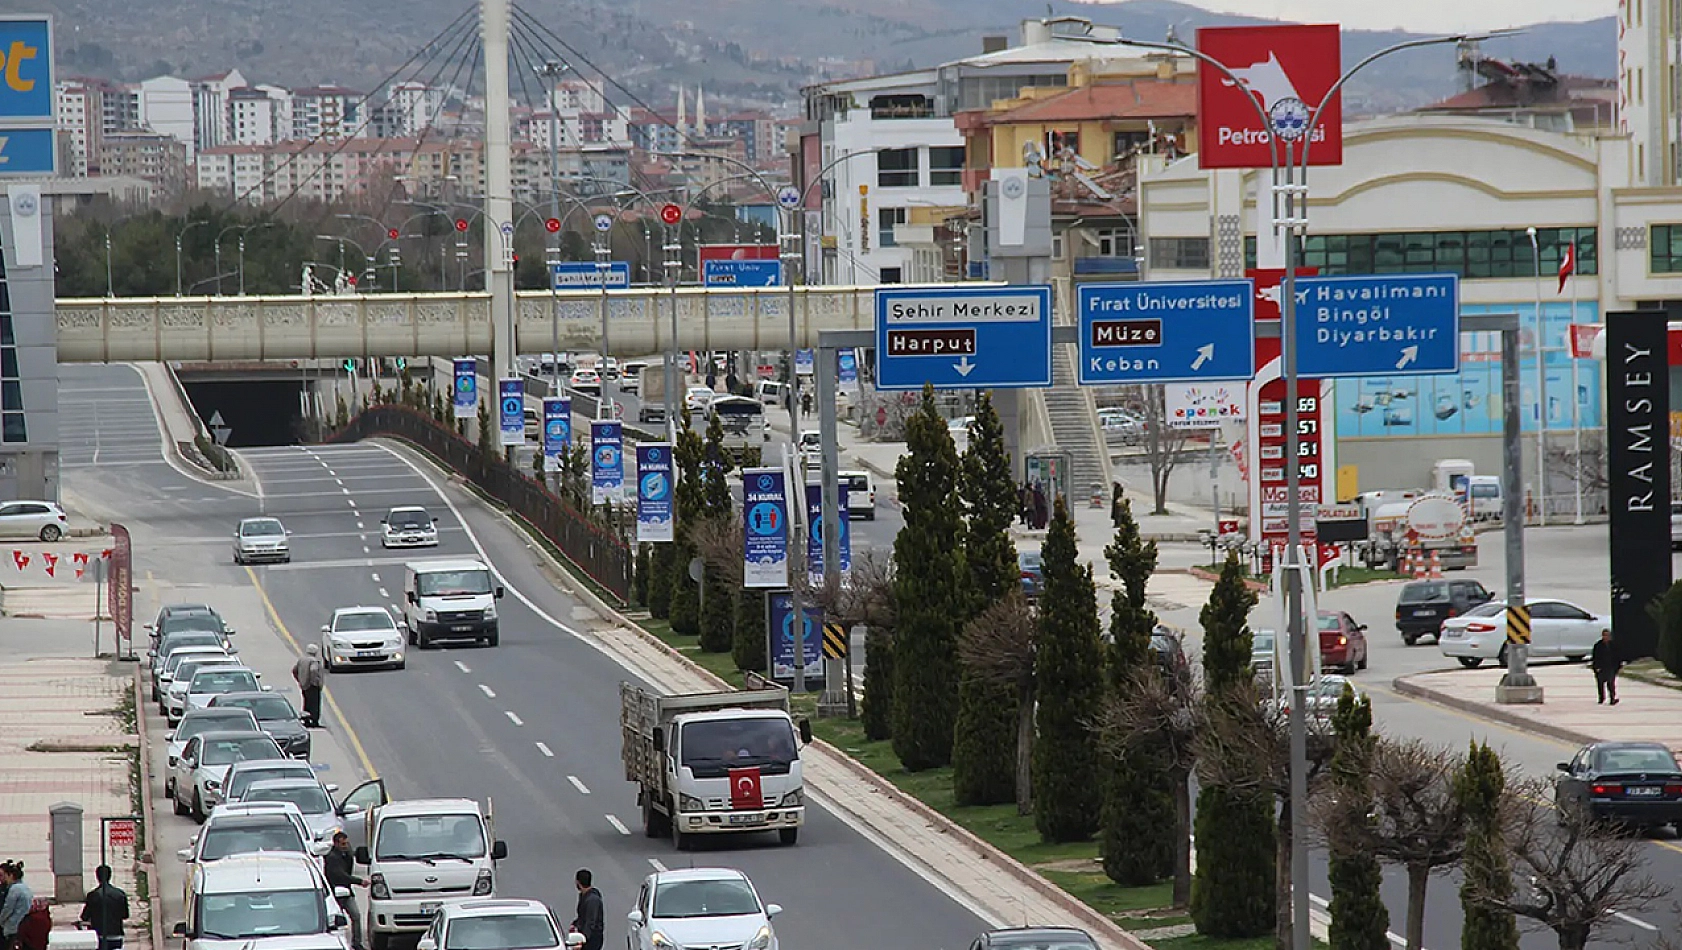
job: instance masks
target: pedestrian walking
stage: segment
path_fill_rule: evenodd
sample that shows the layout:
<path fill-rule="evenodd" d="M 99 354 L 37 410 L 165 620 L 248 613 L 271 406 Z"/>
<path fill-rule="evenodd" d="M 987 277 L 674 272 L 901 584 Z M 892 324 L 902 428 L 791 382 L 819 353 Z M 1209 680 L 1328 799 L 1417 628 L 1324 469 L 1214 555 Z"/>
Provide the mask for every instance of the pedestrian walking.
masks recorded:
<path fill-rule="evenodd" d="M 1619 702 L 1616 691 L 1616 676 L 1623 663 L 1619 657 L 1610 629 L 1603 629 L 1600 640 L 1594 644 L 1589 664 L 1596 680 L 1598 703 L 1615 705 Z"/>
<path fill-rule="evenodd" d="M 128 899 L 126 893 L 112 884 L 112 870 L 107 864 L 96 867 L 95 873 L 97 886 L 85 895 L 80 921 L 99 936 L 99 950 L 114 950 L 123 946 L 124 923 L 129 917 Z"/>
<path fill-rule="evenodd" d="M 601 950 L 604 943 L 604 910 L 601 894 L 593 885 L 591 872 L 587 869 L 579 869 L 575 876 L 575 883 L 578 893 L 576 916 L 572 924 L 572 929 L 586 938 L 581 950 Z"/>
<path fill-rule="evenodd" d="M 1031 527 L 1036 530 L 1042 530 L 1046 528 L 1049 519 L 1046 495 L 1041 486 L 1035 484 L 1032 494 L 1032 518 Z"/>
<path fill-rule="evenodd" d="M 30 888 L 23 880 L 24 873 L 22 861 L 8 861 L 0 864 L 0 883 L 6 886 L 4 899 L 0 906 L 0 949 L 15 950 L 20 944 L 19 932 L 34 903 L 34 897 Z"/>
<path fill-rule="evenodd" d="M 1032 492 L 1028 485 L 1024 484 L 1018 489 L 1018 518 L 1025 527 L 1031 524 Z"/>
<path fill-rule="evenodd" d="M 1113 526 L 1117 531 L 1121 527 L 1125 505 L 1124 489 L 1120 481 L 1113 481 L 1111 508 L 1111 517 Z"/>
<path fill-rule="evenodd" d="M 341 887 L 346 889 L 347 895 L 336 899 L 350 921 L 353 950 L 363 950 L 363 920 L 352 888 L 362 886 L 367 882 L 355 875 L 355 861 L 350 847 L 348 835 L 341 830 L 332 836 L 330 851 L 322 858 L 325 875 L 330 886 L 336 890 Z"/>
<path fill-rule="evenodd" d="M 304 710 L 303 719 L 308 727 L 319 727 L 321 696 L 325 673 L 318 644 L 311 643 L 306 646 L 306 654 L 295 663 L 292 673 L 301 691 Z"/>

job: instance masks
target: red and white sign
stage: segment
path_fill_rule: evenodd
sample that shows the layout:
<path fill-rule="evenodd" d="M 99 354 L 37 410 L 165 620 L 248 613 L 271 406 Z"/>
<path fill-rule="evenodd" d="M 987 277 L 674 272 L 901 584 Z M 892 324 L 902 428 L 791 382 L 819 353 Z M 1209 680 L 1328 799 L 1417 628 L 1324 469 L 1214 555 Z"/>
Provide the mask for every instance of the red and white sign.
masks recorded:
<path fill-rule="evenodd" d="M 1311 115 L 1339 79 L 1341 63 L 1339 26 L 1329 24 L 1199 28 L 1196 49 L 1226 66 L 1239 82 L 1213 68 L 1198 69 L 1199 167 L 1204 168 L 1267 168 L 1271 166 L 1270 137 L 1278 134 L 1280 162 L 1294 154 L 1300 162 L 1304 141 L 1312 143 L 1307 155 L 1311 165 L 1339 165 L 1342 159 L 1341 95 L 1328 99 L 1310 138 L 1306 131 Z M 1256 107 L 1257 102 L 1270 121 L 1264 125 Z"/>
<path fill-rule="evenodd" d="M 1604 329 L 1604 324 L 1571 324 L 1570 329 L 1570 336 L 1571 356 L 1575 359 L 1584 359 L 1593 358 L 1593 351 L 1596 339 Z"/>
<path fill-rule="evenodd" d="M 764 808 L 760 769 L 756 766 L 745 768 L 733 768 L 728 770 L 728 778 L 730 785 L 730 803 L 733 810 L 750 810 Z"/>
<path fill-rule="evenodd" d="M 558 233 L 561 228 L 561 220 L 552 217 L 545 220 L 545 225 L 546 231 L 550 233 Z"/>
<path fill-rule="evenodd" d="M 668 203 L 662 206 L 660 210 L 660 217 L 663 222 L 668 225 L 676 225 L 681 221 L 683 214 L 682 208 L 676 204 Z"/>
<path fill-rule="evenodd" d="M 399 238 L 400 234 L 399 230 L 395 228 L 390 228 L 387 233 L 390 240 L 396 240 Z"/>
<path fill-rule="evenodd" d="M 468 230 L 469 226 L 468 220 L 464 218 L 457 218 L 454 223 L 455 229 L 459 232 L 464 232 Z"/>
<path fill-rule="evenodd" d="M 780 258 L 780 250 L 777 244 L 708 244 L 697 247 L 698 259 L 702 262 L 717 260 L 775 260 Z"/>
<path fill-rule="evenodd" d="M 136 822 L 131 819 L 112 819 L 107 822 L 107 837 L 108 845 L 112 847 L 133 847 L 136 842 Z"/>
<path fill-rule="evenodd" d="M 1318 544 L 1318 560 L 1317 567 L 1322 569 L 1336 561 L 1341 554 L 1342 546 L 1335 544 Z"/>
<path fill-rule="evenodd" d="M 1257 477 L 1249 482 L 1252 510 L 1261 514 L 1251 520 L 1252 536 L 1270 546 L 1283 545 L 1287 539 L 1289 498 L 1286 463 L 1285 393 L 1279 337 L 1256 337 L 1257 378 L 1249 385 L 1248 396 L 1251 411 L 1248 432 L 1257 460 Z M 1301 503 L 1299 529 L 1304 543 L 1312 543 L 1316 537 L 1314 519 L 1320 502 L 1335 495 L 1335 467 L 1331 458 L 1334 440 L 1329 436 L 1322 438 L 1322 403 L 1332 390 L 1329 381 L 1299 378 L 1296 393 L 1298 418 L 1297 465 Z M 1283 268 L 1252 269 L 1245 273 L 1255 283 L 1257 321 L 1280 321 L 1279 299 Z M 1297 277 L 1317 275 L 1316 268 L 1297 268 Z"/>

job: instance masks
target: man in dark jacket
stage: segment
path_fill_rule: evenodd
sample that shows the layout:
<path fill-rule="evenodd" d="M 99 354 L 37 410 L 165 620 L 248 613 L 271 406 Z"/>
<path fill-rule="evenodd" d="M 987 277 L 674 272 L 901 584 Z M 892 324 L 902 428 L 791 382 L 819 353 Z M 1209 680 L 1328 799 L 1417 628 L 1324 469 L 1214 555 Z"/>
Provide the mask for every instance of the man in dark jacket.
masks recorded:
<path fill-rule="evenodd" d="M 580 869 L 575 877 L 578 898 L 575 919 L 572 923 L 572 929 L 586 937 L 582 950 L 602 950 L 604 942 L 604 913 L 601 893 L 592 886 L 592 873 L 587 869 Z"/>
<path fill-rule="evenodd" d="M 100 865 L 95 870 L 97 886 L 86 894 L 80 920 L 99 936 L 99 950 L 112 950 L 123 946 L 124 922 L 129 916 L 127 895 L 112 884 L 112 869 L 106 865 Z"/>
<path fill-rule="evenodd" d="M 1601 639 L 1594 644 L 1591 655 L 1590 666 L 1596 679 L 1598 703 L 1606 703 L 1609 696 L 1611 706 L 1619 703 L 1616 693 L 1616 676 L 1622 664 L 1617 654 L 1617 648 L 1613 642 L 1610 629 L 1602 630 Z"/>
<path fill-rule="evenodd" d="M 330 886 L 336 889 L 342 887 L 347 889 L 365 884 L 364 880 L 355 875 L 355 861 L 349 843 L 348 835 L 342 831 L 334 833 L 331 850 L 323 857 L 324 872 Z M 350 921 L 353 950 L 363 950 L 363 925 L 354 891 L 348 896 L 337 900 Z"/>

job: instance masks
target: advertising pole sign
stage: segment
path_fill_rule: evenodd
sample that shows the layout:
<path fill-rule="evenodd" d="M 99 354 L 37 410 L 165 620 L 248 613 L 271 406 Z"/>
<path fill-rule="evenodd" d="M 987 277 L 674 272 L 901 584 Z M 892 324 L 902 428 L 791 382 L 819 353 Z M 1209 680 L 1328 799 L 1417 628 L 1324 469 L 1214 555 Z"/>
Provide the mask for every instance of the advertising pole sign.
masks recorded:
<path fill-rule="evenodd" d="M 593 504 L 605 504 L 619 500 L 622 495 L 624 473 L 623 454 L 623 436 L 621 423 L 617 421 L 592 421 L 591 426 L 591 454 L 592 500 Z"/>
<path fill-rule="evenodd" d="M 1303 139 L 1312 113 L 1341 76 L 1340 27 L 1329 24 L 1200 28 L 1196 34 L 1196 48 L 1225 66 L 1239 79 L 1238 83 L 1217 69 L 1198 69 L 1199 168 L 1271 168 L 1270 131 L 1263 127 L 1254 104 L 1258 100 L 1281 144 L 1280 161 L 1293 151 L 1300 160 Z M 1310 165 L 1340 165 L 1342 160 L 1341 95 L 1329 99 L 1312 135 L 1308 156 Z"/>
<path fill-rule="evenodd" d="M 815 584 L 820 582 L 824 573 L 823 544 L 822 485 L 809 482 L 806 486 L 807 523 L 812 527 L 807 534 L 807 569 Z M 838 570 L 842 573 L 850 572 L 850 529 L 848 516 L 848 487 L 843 483 L 839 488 L 838 505 L 837 509 L 840 514 L 838 544 Z"/>
<path fill-rule="evenodd" d="M 775 680 L 791 684 L 795 677 L 795 649 L 796 633 L 792 600 L 788 593 L 773 593 L 767 599 L 770 618 L 772 676 Z M 804 656 L 802 666 L 809 681 L 817 677 L 823 669 L 821 654 L 821 628 L 823 616 L 821 608 L 805 606 L 801 612 L 805 615 L 799 638 Z"/>
<path fill-rule="evenodd" d="M 126 526 L 113 522 L 110 527 L 114 547 L 108 552 L 109 562 L 107 581 L 108 610 L 114 624 L 117 637 L 128 644 L 129 656 L 133 656 L 132 633 L 133 605 L 133 565 L 131 536 Z"/>
<path fill-rule="evenodd" d="M 1609 414 L 1606 426 L 1612 617 L 1617 652 L 1624 661 L 1655 655 L 1659 631 L 1647 608 L 1670 587 L 1673 578 L 1670 551 L 1671 445 L 1668 437 L 1670 403 L 1665 310 L 1611 313 L 1606 321 L 1605 338 Z"/>
<path fill-rule="evenodd" d="M 1248 388 L 1247 409 L 1249 434 L 1245 457 L 1238 460 L 1241 469 L 1247 472 L 1251 510 L 1262 515 L 1250 520 L 1252 536 L 1268 550 L 1285 545 L 1288 531 L 1285 414 L 1286 385 L 1283 377 L 1280 337 L 1257 335 L 1255 341 L 1257 375 Z M 1335 440 L 1322 437 L 1322 405 L 1333 384 L 1328 380 L 1299 378 L 1297 382 L 1298 439 L 1297 460 L 1302 517 L 1301 528 L 1305 544 L 1314 541 L 1315 524 L 1312 515 L 1318 505 L 1336 500 Z M 1280 321 L 1279 298 L 1283 269 L 1248 269 L 1246 273 L 1255 284 L 1255 312 L 1257 321 Z M 1316 276 L 1315 268 L 1297 268 L 1297 278 Z"/>
<path fill-rule="evenodd" d="M 546 397 L 543 401 L 543 451 L 551 468 L 558 468 L 561 460 L 571 449 L 572 433 L 570 397 Z"/>
<path fill-rule="evenodd" d="M 849 348 L 837 350 L 837 383 L 840 393 L 855 394 L 859 391 L 858 360 L 856 349 Z"/>
<path fill-rule="evenodd" d="M 637 474 L 637 542 L 670 542 L 674 540 L 674 529 L 672 447 L 669 443 L 641 443 L 636 448 Z"/>
<path fill-rule="evenodd" d="M 802 348 L 796 351 L 795 368 L 797 375 L 804 376 L 813 376 L 815 371 L 815 350 Z"/>
<path fill-rule="evenodd" d="M 743 470 L 744 564 L 744 587 L 751 589 L 781 589 L 789 586 L 788 557 L 788 537 L 789 507 L 783 470 L 779 468 L 751 468 Z"/>
<path fill-rule="evenodd" d="M 453 360 L 453 414 L 455 419 L 469 419 L 476 415 L 478 395 L 477 384 L 477 361 L 471 358 Z"/>
<path fill-rule="evenodd" d="M 504 446 L 517 446 L 524 443 L 524 383 L 519 377 L 498 379 L 500 444 Z"/>

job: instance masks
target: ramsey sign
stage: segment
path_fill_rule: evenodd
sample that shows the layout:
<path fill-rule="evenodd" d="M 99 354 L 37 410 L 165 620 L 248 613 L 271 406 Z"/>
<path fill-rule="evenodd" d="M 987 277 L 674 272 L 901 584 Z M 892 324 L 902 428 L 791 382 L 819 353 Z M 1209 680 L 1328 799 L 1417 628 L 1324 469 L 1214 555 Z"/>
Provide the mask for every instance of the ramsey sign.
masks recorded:
<path fill-rule="evenodd" d="M 1203 28 L 1197 31 L 1197 49 L 1226 66 L 1240 82 L 1214 69 L 1200 65 L 1198 76 L 1199 167 L 1204 168 L 1270 168 L 1269 130 L 1279 137 L 1281 163 L 1294 153 L 1299 161 L 1310 115 L 1341 75 L 1339 28 L 1335 25 L 1288 25 L 1284 26 Z M 1342 157 L 1341 95 L 1330 98 L 1313 133 L 1310 165 L 1340 165 Z M 1268 126 L 1263 126 L 1251 96 L 1269 117 Z"/>

